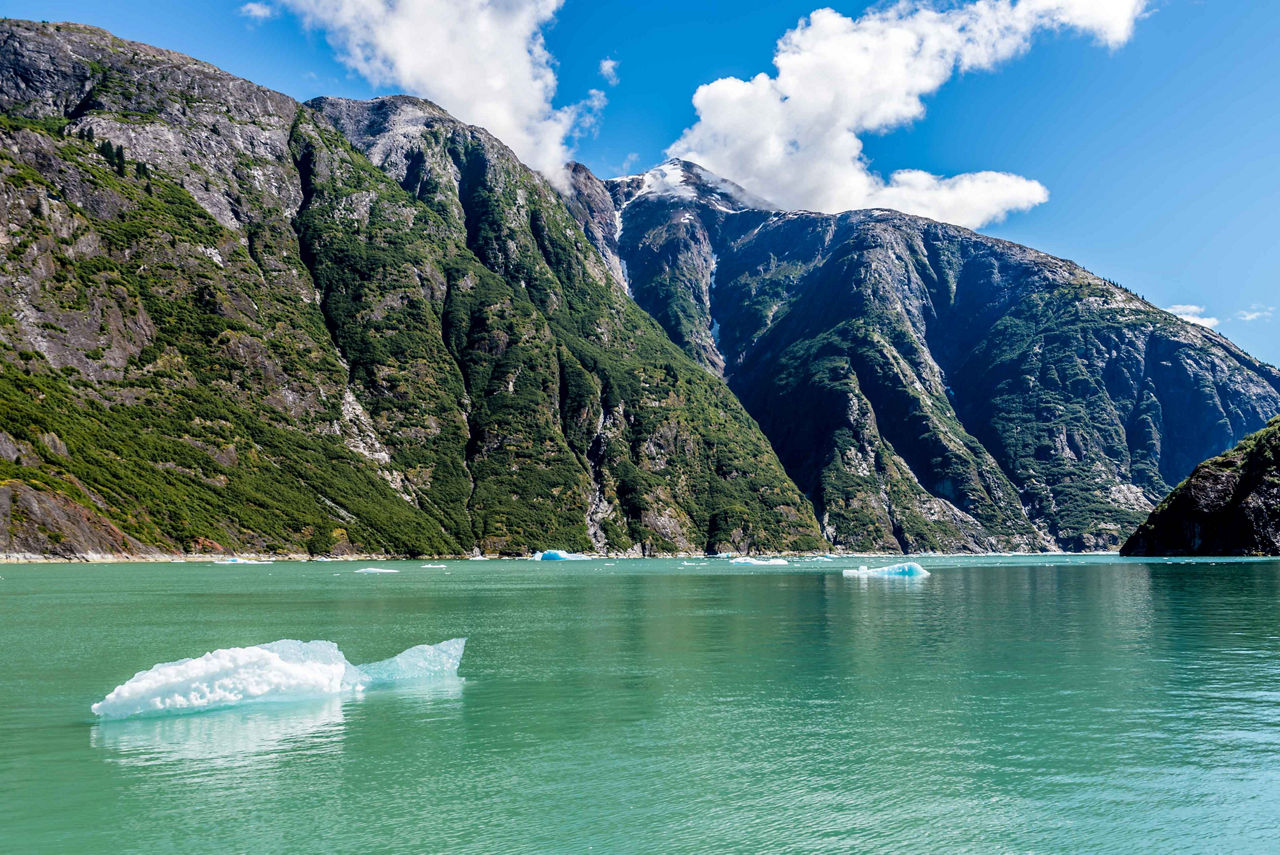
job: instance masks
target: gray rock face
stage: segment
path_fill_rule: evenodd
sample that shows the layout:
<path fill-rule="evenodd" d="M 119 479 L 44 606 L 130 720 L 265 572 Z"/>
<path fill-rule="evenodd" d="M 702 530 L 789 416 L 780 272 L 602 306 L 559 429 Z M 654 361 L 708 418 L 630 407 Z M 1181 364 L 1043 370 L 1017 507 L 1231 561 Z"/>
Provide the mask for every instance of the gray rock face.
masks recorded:
<path fill-rule="evenodd" d="M 1122 554 L 1133 556 L 1280 556 L 1280 420 L 1276 420 L 1225 454 L 1203 463 L 1163 501 L 1124 545 Z"/>
<path fill-rule="evenodd" d="M 621 224 L 617 239 L 600 250 L 617 253 L 636 299 L 690 355 L 723 376 L 765 430 L 788 471 L 813 501 L 829 539 L 855 548 L 952 549 L 1106 549 L 1116 547 L 1162 496 L 1200 461 L 1229 447 L 1280 411 L 1280 372 L 1253 359 L 1216 333 L 1181 321 L 1067 261 L 955 227 L 890 211 L 859 211 L 836 215 L 773 211 L 687 164 L 672 162 L 645 175 L 605 181 Z M 573 208 L 580 218 L 603 223 L 609 214 L 599 194 L 580 193 Z"/>
<path fill-rule="evenodd" d="M 117 38 L 100 29 L 73 24 L 39 25 L 11 20 L 4 22 L 0 45 L 0 112 L 28 118 L 66 117 L 71 132 L 92 128 L 98 138 L 124 145 L 130 156 L 181 177 L 179 182 L 223 225 L 233 229 L 260 216 L 263 201 L 287 214 L 297 211 L 302 191 L 293 173 L 287 140 L 299 105 L 285 95 L 232 76 L 208 64 L 180 54 Z"/>
<path fill-rule="evenodd" d="M 19 482 L 0 485 L 0 554 L 23 556 L 67 558 L 104 557 L 123 554 L 142 555 L 159 552 L 154 546 L 144 544 L 124 533 L 100 514 L 58 494 L 39 491 Z"/>

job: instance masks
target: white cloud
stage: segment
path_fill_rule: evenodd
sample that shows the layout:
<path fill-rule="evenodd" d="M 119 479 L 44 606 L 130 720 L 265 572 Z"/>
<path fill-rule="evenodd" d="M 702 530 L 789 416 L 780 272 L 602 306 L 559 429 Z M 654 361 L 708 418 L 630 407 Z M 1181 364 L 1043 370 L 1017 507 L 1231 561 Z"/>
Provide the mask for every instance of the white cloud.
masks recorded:
<path fill-rule="evenodd" d="M 1037 181 L 994 170 L 942 178 L 916 170 L 901 170 L 885 178 L 873 172 L 864 154 L 861 136 L 905 125 L 925 115 L 924 100 L 959 72 L 990 69 L 1027 51 L 1036 32 L 1070 28 L 1090 34 L 1101 43 L 1115 48 L 1127 41 L 1148 0 L 981 0 L 940 8 L 919 0 L 902 0 L 895 5 L 853 19 L 827 8 L 815 11 L 779 40 L 774 57 L 776 75 L 759 74 L 749 80 L 722 78 L 699 88 L 692 99 L 699 118 L 667 152 L 699 163 L 784 206 L 833 211 L 867 207 L 891 207 L 975 227 L 1047 201 L 1049 191 Z"/>
<path fill-rule="evenodd" d="M 1260 320 L 1270 322 L 1276 307 L 1259 304 L 1254 304 L 1247 310 L 1239 311 L 1236 316 L 1239 320 L 1246 322 L 1254 322 Z"/>
<path fill-rule="evenodd" d="M 1170 306 L 1165 310 L 1185 321 L 1212 329 L 1217 327 L 1221 322 L 1218 317 L 1206 316 L 1206 307 L 1197 305 L 1189 305 L 1180 304 Z"/>
<path fill-rule="evenodd" d="M 557 83 L 554 62 L 545 45 L 541 31 L 554 17 L 564 0 L 278 0 L 310 26 L 324 30 L 343 63 L 374 84 L 390 86 L 434 100 L 462 120 L 485 127 L 513 149 L 524 162 L 556 181 L 564 178 L 563 166 L 571 157 L 569 140 L 593 124 L 604 102 L 604 94 L 594 90 L 582 104 L 557 108 L 552 105 Z"/>
<path fill-rule="evenodd" d="M 275 17 L 278 13 L 278 9 L 266 3 L 258 2 L 248 2 L 239 7 L 239 14 L 257 21 L 264 21 Z"/>
<path fill-rule="evenodd" d="M 599 65 L 599 73 L 610 86 L 616 86 L 619 82 L 619 78 L 617 70 L 620 62 L 611 58 L 602 59 Z"/>

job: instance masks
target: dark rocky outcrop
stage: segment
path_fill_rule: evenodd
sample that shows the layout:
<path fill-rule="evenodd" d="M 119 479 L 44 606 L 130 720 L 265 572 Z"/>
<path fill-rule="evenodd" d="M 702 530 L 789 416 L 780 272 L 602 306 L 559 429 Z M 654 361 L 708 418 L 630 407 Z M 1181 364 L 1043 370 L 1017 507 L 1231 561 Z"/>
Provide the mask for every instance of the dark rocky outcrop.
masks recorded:
<path fill-rule="evenodd" d="M 1247 438 L 1231 451 L 1203 463 L 1163 501 L 1124 545 L 1122 554 L 1133 556 L 1280 556 L 1280 418 L 1261 431 Z"/>

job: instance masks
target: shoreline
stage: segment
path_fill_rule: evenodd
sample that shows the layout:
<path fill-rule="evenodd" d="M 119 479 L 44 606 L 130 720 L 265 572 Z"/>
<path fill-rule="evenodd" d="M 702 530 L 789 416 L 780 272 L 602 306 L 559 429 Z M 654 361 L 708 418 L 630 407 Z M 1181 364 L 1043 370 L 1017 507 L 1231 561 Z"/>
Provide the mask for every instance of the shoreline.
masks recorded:
<path fill-rule="evenodd" d="M 197 555 L 182 553 L 152 553 L 133 555 L 91 553 L 73 556 L 57 556 L 28 553 L 0 553 L 0 565 L 37 564 L 115 564 L 154 563 L 158 564 L 213 563 L 235 559 L 232 564 L 251 561 L 266 561 L 282 563 L 339 563 L 362 562 L 461 561 L 477 560 L 477 556 L 461 555 L 407 557 L 361 553 L 339 556 L 312 556 L 304 554 L 273 554 L 251 553 Z M 1120 556 L 1118 550 L 1068 553 L 1064 552 L 960 552 L 956 553 L 824 552 L 733 553 L 730 557 L 744 557 L 803 559 L 826 558 L 831 560 L 860 558 L 877 559 L 1012 557 Z M 665 553 L 649 555 L 582 553 L 588 561 L 604 561 L 659 559 L 709 560 L 717 557 L 696 553 Z M 478 560 L 495 561 L 530 560 L 530 556 L 515 556 L 481 555 Z"/>

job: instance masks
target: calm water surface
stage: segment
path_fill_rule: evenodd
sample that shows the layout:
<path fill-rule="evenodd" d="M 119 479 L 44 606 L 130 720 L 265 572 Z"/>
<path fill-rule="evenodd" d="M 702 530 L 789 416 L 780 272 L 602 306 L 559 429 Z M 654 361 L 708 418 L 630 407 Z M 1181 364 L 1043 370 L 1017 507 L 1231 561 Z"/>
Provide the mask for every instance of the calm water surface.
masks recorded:
<path fill-rule="evenodd" d="M 661 561 L 603 563 L 453 562 L 443 571 L 404 561 L 398 575 L 356 575 L 361 564 L 0 566 L 0 853 L 588 852 L 1280 852 L 1280 562 L 1146 563 L 1104 559 L 939 558 L 924 562 L 934 574 L 923 580 L 845 580 L 839 562 L 760 568 Z M 158 662 L 283 638 L 333 640 L 358 664 L 459 635 L 470 637 L 457 682 L 339 699 L 99 725 L 88 707 L 129 676 Z"/>

